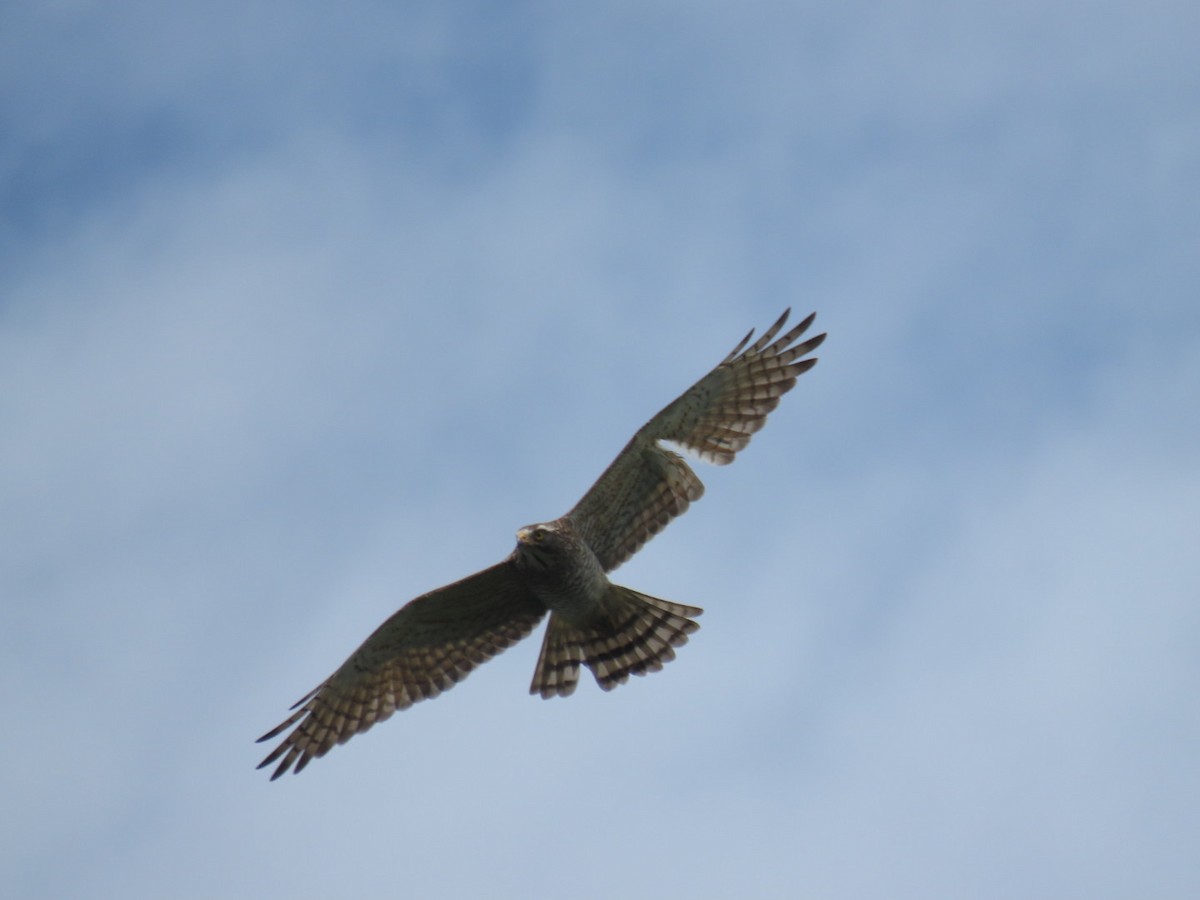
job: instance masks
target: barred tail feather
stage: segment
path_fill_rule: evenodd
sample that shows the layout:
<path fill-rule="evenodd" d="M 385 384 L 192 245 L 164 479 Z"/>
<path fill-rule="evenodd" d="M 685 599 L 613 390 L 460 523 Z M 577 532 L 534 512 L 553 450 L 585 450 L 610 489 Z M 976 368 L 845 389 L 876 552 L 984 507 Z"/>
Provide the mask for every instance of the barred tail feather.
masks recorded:
<path fill-rule="evenodd" d="M 660 669 L 675 657 L 675 647 L 683 646 L 700 625 L 692 619 L 702 613 L 701 609 L 652 597 L 614 584 L 606 600 L 606 616 L 603 622 L 580 629 L 565 621 L 559 613 L 552 613 L 530 692 L 544 697 L 569 696 L 577 684 L 580 663 L 588 666 L 601 689 L 608 691 L 627 681 L 630 675 L 643 675 Z"/>
<path fill-rule="evenodd" d="M 583 659 L 581 649 L 585 634 L 571 626 L 561 615 L 551 612 L 534 676 L 530 689 L 530 694 L 539 694 L 544 698 L 559 696 L 570 696 L 578 685 L 579 667 Z"/>
<path fill-rule="evenodd" d="M 674 648 L 687 643 L 688 635 L 700 629 L 692 617 L 701 615 L 702 609 L 662 600 L 624 587 L 612 585 L 608 599 L 611 628 L 592 630 L 582 646 L 583 662 L 592 672 L 599 686 L 606 692 L 627 681 L 630 675 L 641 675 L 661 669 L 665 663 L 675 659 Z"/>

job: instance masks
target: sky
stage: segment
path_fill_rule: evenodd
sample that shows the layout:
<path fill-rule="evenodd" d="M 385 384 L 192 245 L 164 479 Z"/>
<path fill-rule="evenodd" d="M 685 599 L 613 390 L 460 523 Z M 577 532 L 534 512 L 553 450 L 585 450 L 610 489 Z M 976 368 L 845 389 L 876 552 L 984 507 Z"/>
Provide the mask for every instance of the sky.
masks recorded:
<path fill-rule="evenodd" d="M 1200 10 L 1193 2 L 633 3 L 100 3 L 50 0 L 0 9 L 0 698 L 9 724 L 0 754 L 0 894 L 15 897 L 450 897 L 1179 898 L 1200 896 L 1200 540 L 1200 70 L 1194 61 Z M 528 697 L 540 631 L 435 701 L 418 705 L 274 784 L 259 770 L 262 735 L 404 601 L 503 559 L 518 527 L 565 513 L 645 420 L 788 306 L 829 334 L 820 358 L 731 467 L 697 466 L 708 494 L 612 576 L 621 584 L 705 609 L 701 629 L 665 670 L 603 694 L 589 679 L 566 701 Z"/>

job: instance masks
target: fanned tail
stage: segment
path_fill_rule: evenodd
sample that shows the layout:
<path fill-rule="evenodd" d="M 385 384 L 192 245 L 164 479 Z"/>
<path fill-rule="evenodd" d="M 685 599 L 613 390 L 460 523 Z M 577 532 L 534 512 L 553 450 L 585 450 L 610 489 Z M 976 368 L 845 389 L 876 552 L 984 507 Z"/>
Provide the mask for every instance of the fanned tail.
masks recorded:
<path fill-rule="evenodd" d="M 614 584 L 605 600 L 605 617 L 582 627 L 573 625 L 557 612 L 551 614 L 530 692 L 546 698 L 573 694 L 578 681 L 580 664 L 588 666 L 601 689 L 608 691 L 627 681 L 630 675 L 643 675 L 660 669 L 675 657 L 675 647 L 682 646 L 700 625 L 692 619 L 702 613 L 701 609 L 656 598 Z"/>

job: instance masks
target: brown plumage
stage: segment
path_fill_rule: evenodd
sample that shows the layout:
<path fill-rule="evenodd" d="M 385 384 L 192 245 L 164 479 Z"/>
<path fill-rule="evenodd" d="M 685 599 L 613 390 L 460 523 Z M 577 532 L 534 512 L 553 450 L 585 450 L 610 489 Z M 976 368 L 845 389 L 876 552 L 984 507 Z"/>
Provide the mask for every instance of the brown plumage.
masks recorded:
<path fill-rule="evenodd" d="M 750 332 L 721 363 L 642 427 L 576 506 L 560 519 L 520 529 L 516 548 L 505 561 L 413 600 L 387 619 L 328 680 L 297 702 L 290 717 L 258 740 L 267 741 L 292 729 L 258 767 L 278 762 L 272 781 L 290 769 L 300 772 L 309 762 L 397 711 L 449 689 L 479 665 L 528 635 L 548 611 L 550 616 L 530 691 L 545 698 L 570 695 L 577 685 L 580 665 L 586 666 L 604 691 L 663 666 L 699 627 L 693 620 L 702 610 L 655 598 L 612 583 L 606 576 L 703 495 L 704 487 L 687 462 L 661 442 L 674 443 L 717 465 L 729 464 L 762 426 L 781 398 L 817 360 L 804 357 L 823 342 L 824 333 L 795 344 L 812 323 L 815 313 L 777 339 L 791 311 L 787 311 L 752 345 Z"/>

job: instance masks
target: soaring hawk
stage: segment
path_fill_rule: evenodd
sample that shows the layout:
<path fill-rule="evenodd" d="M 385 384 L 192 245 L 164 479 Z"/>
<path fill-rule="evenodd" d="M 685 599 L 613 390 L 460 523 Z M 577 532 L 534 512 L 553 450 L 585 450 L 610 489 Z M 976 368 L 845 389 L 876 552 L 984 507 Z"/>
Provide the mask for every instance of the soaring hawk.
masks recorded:
<path fill-rule="evenodd" d="M 549 611 L 549 620 L 530 691 L 545 698 L 571 695 L 577 685 L 581 663 L 588 668 L 601 688 L 608 691 L 633 676 L 659 670 L 699 626 L 693 619 L 703 610 L 659 599 L 611 582 L 607 575 L 703 495 L 704 487 L 684 458 L 662 445 L 672 442 L 719 466 L 731 463 L 798 378 L 818 361 L 804 357 L 823 342 L 825 333 L 795 344 L 812 323 L 815 313 L 777 339 L 791 311 L 787 311 L 752 345 L 753 330 L 717 366 L 641 428 L 573 509 L 557 520 L 520 528 L 515 549 L 500 563 L 414 599 L 388 618 L 333 675 L 294 705 L 292 716 L 258 740 L 266 741 L 292 729 L 258 767 L 278 762 L 272 781 L 293 767 L 297 773 L 316 758 L 399 710 L 447 690 L 482 663 L 529 635 Z"/>

